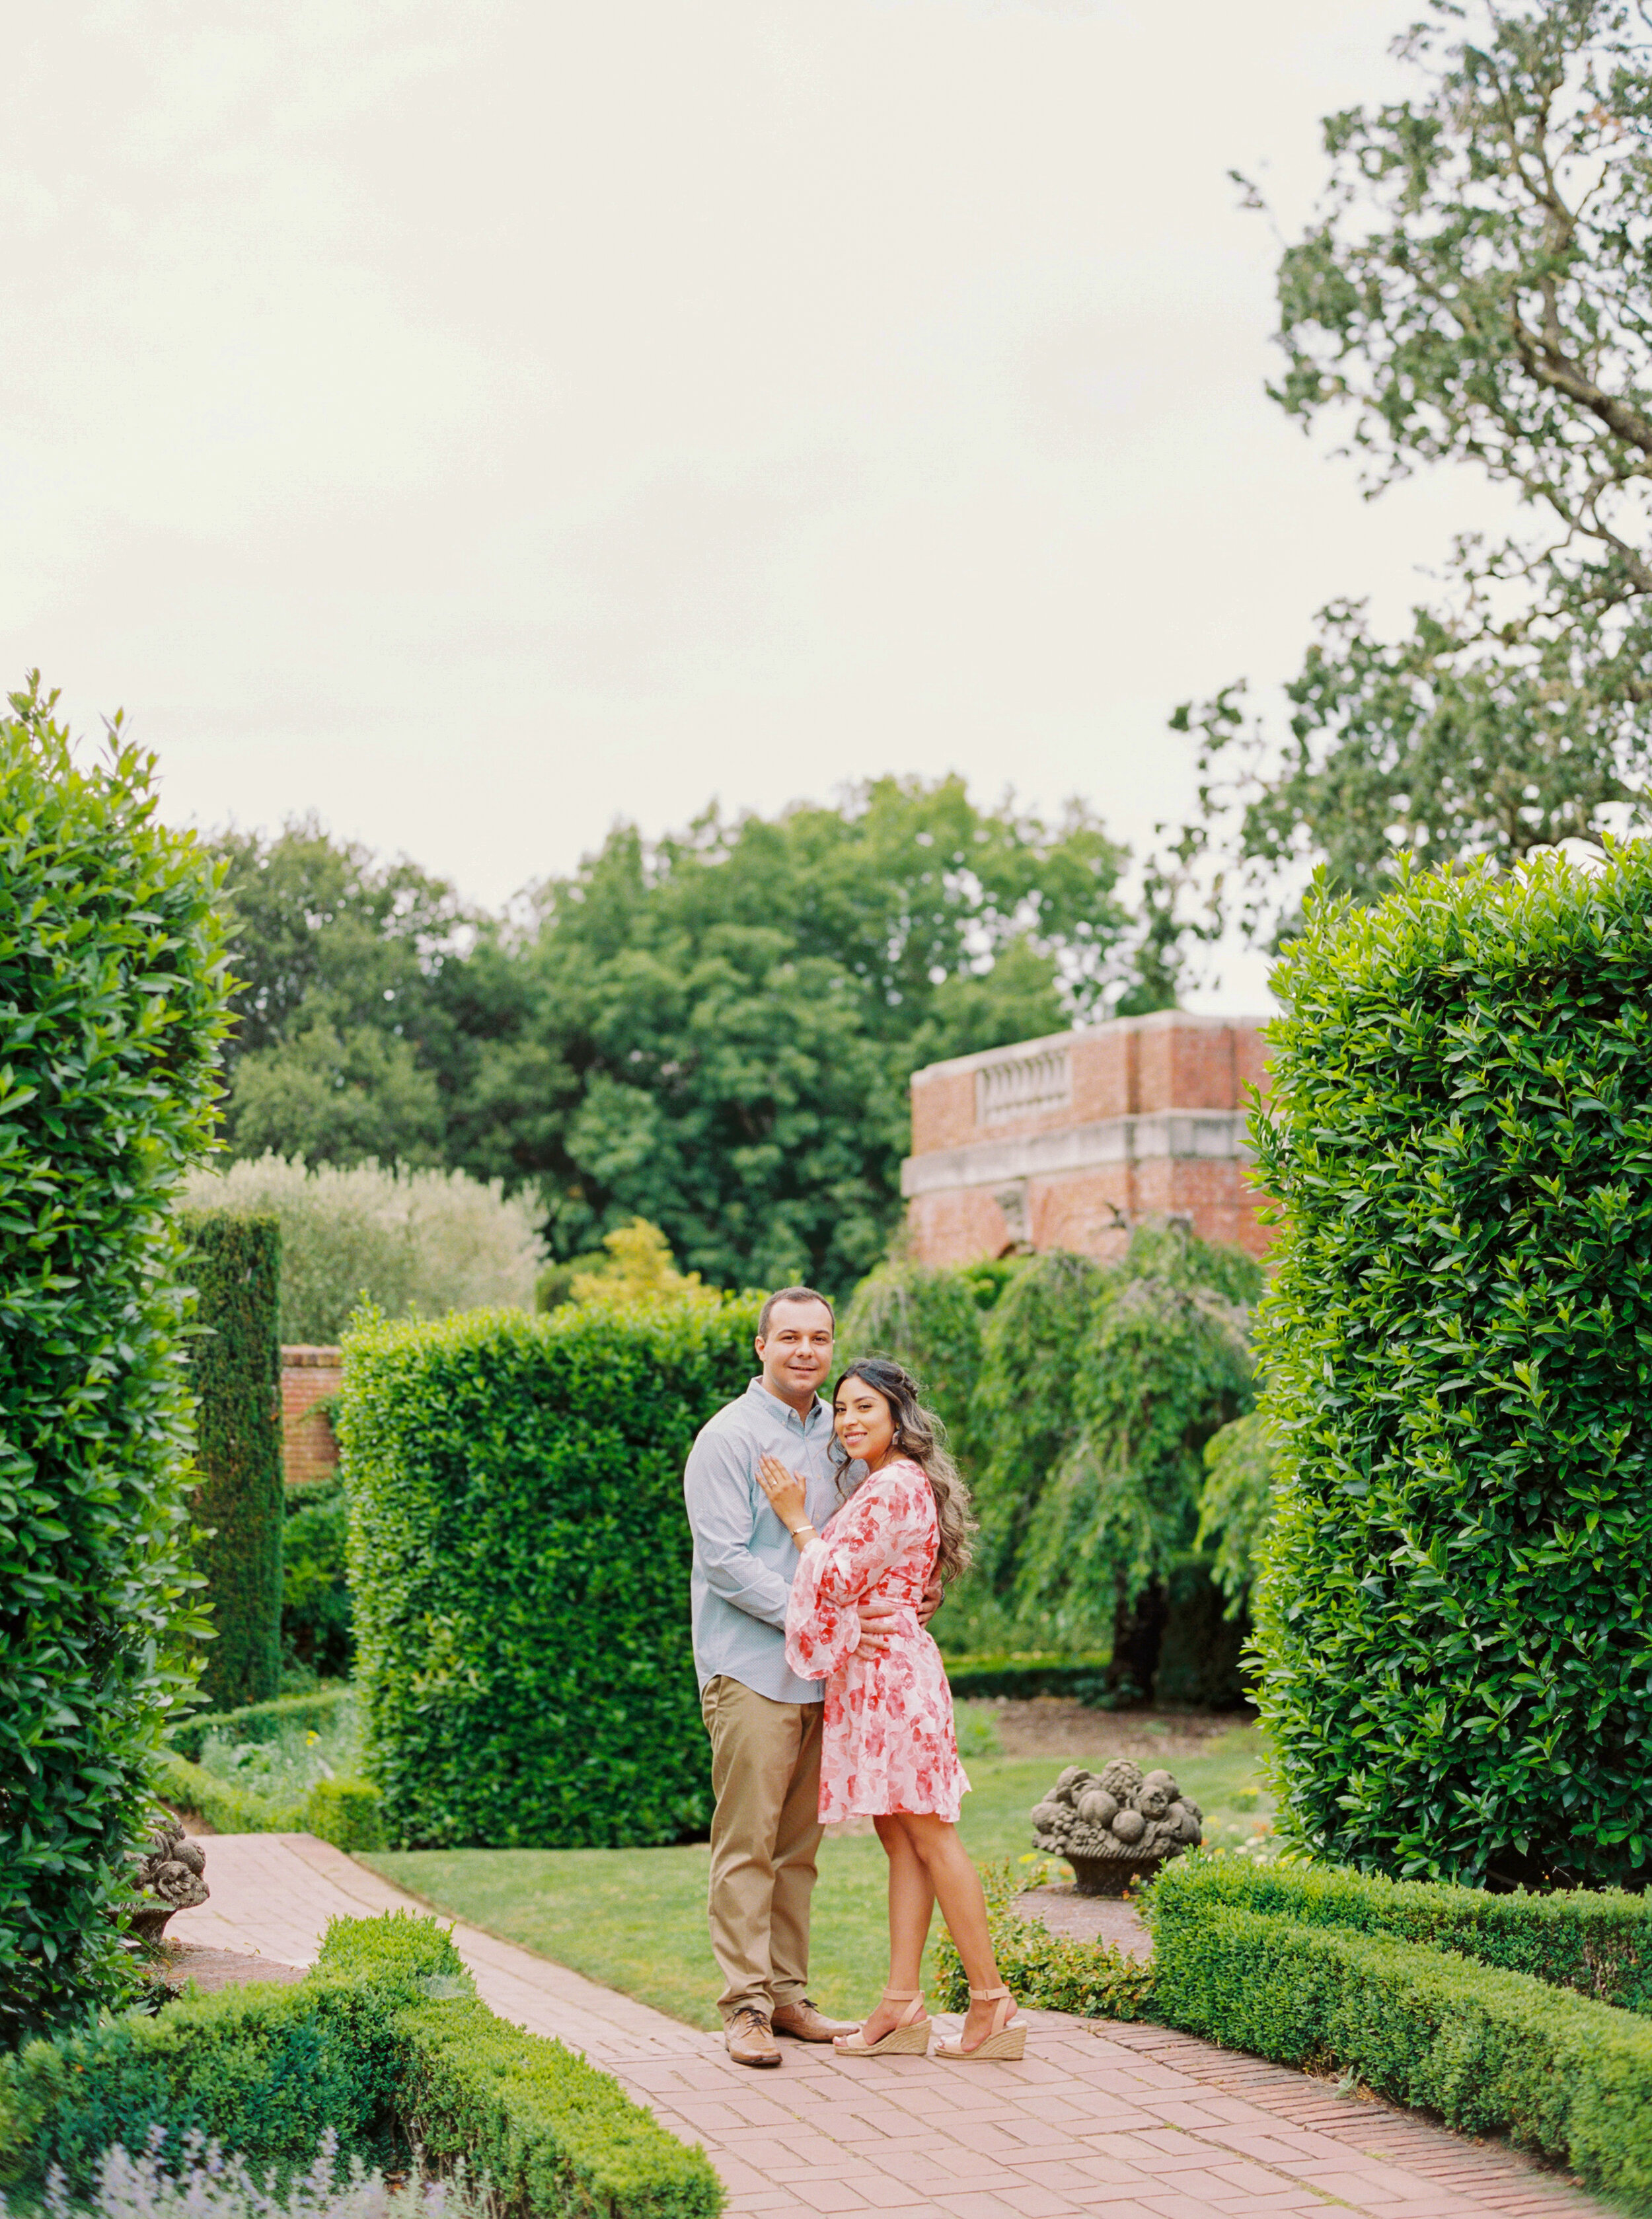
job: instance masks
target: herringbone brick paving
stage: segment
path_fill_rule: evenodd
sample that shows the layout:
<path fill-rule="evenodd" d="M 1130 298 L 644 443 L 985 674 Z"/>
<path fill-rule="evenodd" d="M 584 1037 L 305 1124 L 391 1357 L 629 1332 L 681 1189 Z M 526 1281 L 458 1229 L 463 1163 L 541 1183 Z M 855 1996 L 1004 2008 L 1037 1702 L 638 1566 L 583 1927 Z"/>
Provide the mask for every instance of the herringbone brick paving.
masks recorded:
<path fill-rule="evenodd" d="M 728 2188 L 730 2213 L 753 2219 L 860 2213 L 911 2219 L 1285 2219 L 1348 2211 L 1387 2219 L 1603 2219 L 1609 2208 L 1500 2145 L 1476 2143 L 1388 2104 L 1338 2095 L 1330 2084 L 1160 2028 L 1029 2012 L 1028 2057 L 1022 2066 L 948 2064 L 936 2059 L 842 2060 L 826 2048 L 787 2042 L 783 2069 L 760 2074 L 732 2065 L 717 2040 L 463 1924 L 454 1932 L 485 1999 L 504 2016 L 581 2047 L 686 2141 L 703 2142 Z M 209 1904 L 172 1920 L 178 1939 L 307 1962 L 330 1916 L 421 1905 L 330 1846 L 304 1836 L 217 1837 L 208 1846 Z"/>

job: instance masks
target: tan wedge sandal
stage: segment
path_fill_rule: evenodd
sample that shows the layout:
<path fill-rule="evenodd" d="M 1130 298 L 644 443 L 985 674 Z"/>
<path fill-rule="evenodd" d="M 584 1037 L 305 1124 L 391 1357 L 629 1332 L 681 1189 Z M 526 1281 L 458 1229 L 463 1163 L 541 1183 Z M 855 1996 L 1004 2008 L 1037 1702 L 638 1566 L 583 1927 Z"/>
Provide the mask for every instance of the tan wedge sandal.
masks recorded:
<path fill-rule="evenodd" d="M 1011 1992 L 1003 1986 L 983 1991 L 968 1990 L 972 2001 L 992 2001 L 995 2005 L 992 2029 L 978 2043 L 966 2048 L 960 2036 L 957 2042 L 936 2043 L 935 2056 L 961 2061 L 1021 2061 L 1025 2053 L 1026 2029 L 1023 2023 L 1012 2023 L 1015 2006 Z M 1009 2011 L 1001 2023 L 996 2005 L 1001 2002 L 1009 2004 Z"/>
<path fill-rule="evenodd" d="M 923 2007 L 922 1991 L 902 1992 L 885 1989 L 883 2001 L 906 2005 L 895 2027 L 877 2040 L 867 2043 L 860 2029 L 848 2036 L 834 2037 L 833 2047 L 841 2054 L 856 2055 L 925 2054 L 928 2051 L 932 2023 Z M 917 2017 L 911 2017 L 911 2006 L 916 2005 Z"/>

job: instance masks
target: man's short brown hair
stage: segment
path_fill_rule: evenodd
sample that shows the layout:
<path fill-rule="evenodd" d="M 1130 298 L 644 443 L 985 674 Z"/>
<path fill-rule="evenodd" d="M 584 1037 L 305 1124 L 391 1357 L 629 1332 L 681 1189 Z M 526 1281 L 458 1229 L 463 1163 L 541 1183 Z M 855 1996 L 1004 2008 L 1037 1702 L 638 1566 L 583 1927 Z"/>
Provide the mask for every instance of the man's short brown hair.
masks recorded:
<path fill-rule="evenodd" d="M 794 1285 L 778 1290 L 768 1295 L 761 1311 L 757 1338 L 767 1339 L 773 1312 L 777 1304 L 791 1302 L 815 1302 L 825 1307 L 831 1320 L 834 1335 L 835 1332 L 835 1317 L 833 1306 L 826 1297 L 812 1288 L 803 1285 Z"/>

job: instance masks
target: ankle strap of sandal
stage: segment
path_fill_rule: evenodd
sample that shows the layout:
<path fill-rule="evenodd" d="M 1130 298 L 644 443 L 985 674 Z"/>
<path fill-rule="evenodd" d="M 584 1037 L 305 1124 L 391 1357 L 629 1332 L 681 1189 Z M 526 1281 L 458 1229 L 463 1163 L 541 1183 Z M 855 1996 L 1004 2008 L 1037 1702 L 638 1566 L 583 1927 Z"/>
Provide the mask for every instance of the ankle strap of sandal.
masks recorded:
<path fill-rule="evenodd" d="M 970 1986 L 968 1992 L 972 2000 L 993 2000 L 1010 1996 L 1012 1992 L 1006 1986 L 1001 1986 L 980 1991 Z"/>
<path fill-rule="evenodd" d="M 920 1998 L 925 1992 L 922 1988 L 913 1991 L 897 1991 L 886 1987 L 883 1993 L 883 2000 L 893 2002 L 900 2002 Z"/>

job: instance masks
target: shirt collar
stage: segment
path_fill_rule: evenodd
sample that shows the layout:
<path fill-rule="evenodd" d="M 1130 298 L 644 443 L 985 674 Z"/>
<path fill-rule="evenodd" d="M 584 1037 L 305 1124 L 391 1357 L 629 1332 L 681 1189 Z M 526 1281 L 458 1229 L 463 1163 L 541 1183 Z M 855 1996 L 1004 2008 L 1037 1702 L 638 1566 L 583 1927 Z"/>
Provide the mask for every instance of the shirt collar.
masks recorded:
<path fill-rule="evenodd" d="M 759 1376 L 749 1382 L 747 1391 L 748 1396 L 758 1396 L 773 1411 L 786 1420 L 798 1425 L 799 1430 L 805 1433 L 812 1429 L 818 1417 L 829 1414 L 824 1398 L 817 1395 L 814 1398 L 806 1419 L 801 1417 L 795 1408 L 768 1390 Z"/>

